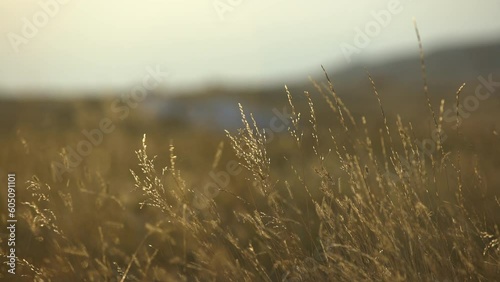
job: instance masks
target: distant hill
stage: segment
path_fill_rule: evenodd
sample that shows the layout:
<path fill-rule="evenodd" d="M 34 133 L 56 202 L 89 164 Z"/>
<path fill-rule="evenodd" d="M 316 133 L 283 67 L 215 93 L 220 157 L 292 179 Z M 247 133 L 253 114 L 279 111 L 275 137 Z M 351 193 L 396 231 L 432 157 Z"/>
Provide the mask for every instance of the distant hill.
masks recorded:
<path fill-rule="evenodd" d="M 147 118 L 163 120 L 167 124 L 189 124 L 215 130 L 238 128 L 241 124 L 238 103 L 242 104 L 248 112 L 253 112 L 258 123 L 264 124 L 272 118 L 272 107 L 280 108 L 287 104 L 284 85 L 269 86 L 264 88 L 250 88 L 245 86 L 228 88 L 223 85 L 184 93 L 172 93 L 167 90 L 160 90 L 149 96 L 134 112 Z M 326 61 L 325 66 L 338 94 L 355 115 L 367 115 L 371 112 L 378 114 L 378 107 L 365 70 L 372 74 L 387 111 L 403 112 L 409 115 L 418 115 L 428 111 L 423 92 L 419 53 L 402 57 L 396 57 L 383 63 L 358 63 L 339 69 Z M 448 103 L 453 102 L 455 92 L 462 82 L 469 82 L 468 86 L 464 89 L 463 95 L 471 95 L 478 83 L 477 78 L 481 74 L 484 78 L 491 74 L 500 82 L 500 42 L 448 48 L 426 53 L 425 59 L 432 105 L 437 109 L 440 99 L 445 98 Z M 29 105 L 43 105 L 45 111 L 64 116 L 72 115 L 64 103 L 52 103 L 48 97 L 62 97 L 58 95 L 49 95 L 45 96 L 41 93 L 26 93 L 32 95 L 7 95 L 10 101 L 4 100 L 0 105 L 0 113 L 6 116 L 12 116 L 28 106 L 23 102 L 29 97 L 36 97 Z M 308 80 L 308 74 L 304 72 L 304 80 L 287 82 L 293 96 L 304 101 L 303 92 L 308 91 L 314 96 L 318 96 L 317 91 Z M 72 104 L 73 98 L 93 100 L 110 99 L 114 92 L 107 92 L 106 95 L 99 93 L 83 93 L 79 96 L 67 96 Z M 309 74 L 321 83 L 325 83 L 325 78 L 319 65 L 317 71 Z M 317 106 L 326 106 L 318 98 Z M 11 97 L 23 97 L 22 101 Z"/>
<path fill-rule="evenodd" d="M 423 96 L 420 58 L 418 53 L 404 57 L 399 57 L 383 63 L 370 63 L 353 65 L 340 69 L 328 64 L 324 64 L 338 93 L 351 108 L 353 112 L 363 113 L 374 108 L 371 104 L 364 101 L 374 101 L 371 86 L 366 74 L 367 69 L 374 78 L 378 89 L 385 101 L 385 105 L 389 108 L 394 107 L 401 109 L 401 105 L 411 105 L 411 111 L 420 112 L 427 111 Z M 188 95 L 180 95 L 168 98 L 163 102 L 158 103 L 157 98 L 149 100 L 147 110 L 155 110 L 162 119 L 184 119 L 199 125 L 217 128 L 233 128 L 239 126 L 239 111 L 236 104 L 240 102 L 260 120 L 269 119 L 270 111 L 269 105 L 279 105 L 285 102 L 284 85 L 259 89 L 235 89 L 215 88 Z M 437 107 L 441 98 L 452 99 L 457 88 L 464 82 L 469 82 L 470 86 L 464 90 L 464 95 L 473 91 L 479 75 L 486 77 L 491 73 L 500 80 L 500 42 L 471 46 L 446 48 L 425 54 L 425 61 L 432 103 Z M 304 74 L 304 81 L 291 81 L 288 85 L 293 94 L 300 97 L 305 89 L 313 94 L 317 92 L 307 79 L 308 75 Z M 318 72 L 311 75 L 318 81 L 324 81 L 324 75 L 318 65 Z"/>
<path fill-rule="evenodd" d="M 467 46 L 451 47 L 440 49 L 433 52 L 426 52 L 425 57 L 425 64 L 430 83 L 435 84 L 455 83 L 458 81 L 468 81 L 474 79 L 479 75 L 496 74 L 500 74 L 500 41 L 495 43 L 487 43 Z M 396 57 L 383 63 L 360 63 L 339 69 L 332 65 L 325 64 L 327 70 L 333 70 L 331 74 L 339 83 L 351 83 L 366 79 L 365 68 L 374 76 L 391 79 L 396 77 L 398 82 L 413 83 L 421 84 L 420 67 L 420 55 L 417 53 L 403 57 Z M 323 75 L 318 72 L 315 77 Z"/>

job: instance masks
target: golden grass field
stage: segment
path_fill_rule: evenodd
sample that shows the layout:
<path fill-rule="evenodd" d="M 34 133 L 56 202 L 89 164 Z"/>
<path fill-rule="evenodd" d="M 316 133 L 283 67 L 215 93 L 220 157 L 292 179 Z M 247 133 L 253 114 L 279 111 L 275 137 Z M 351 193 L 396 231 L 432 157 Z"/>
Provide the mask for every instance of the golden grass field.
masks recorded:
<path fill-rule="evenodd" d="M 483 101 L 478 109 L 457 123 L 456 105 L 462 105 L 468 95 L 473 95 L 475 85 L 435 96 L 419 89 L 410 89 L 407 98 L 378 91 L 377 80 L 367 76 L 367 83 L 373 89 L 354 98 L 348 93 L 336 93 L 333 80 L 312 81 L 307 92 L 283 90 L 258 101 L 270 118 L 260 121 L 245 109 L 245 101 L 253 97 L 242 98 L 239 130 L 217 131 L 175 122 L 165 122 L 134 111 L 123 121 L 110 111 L 111 100 L 103 99 L 72 101 L 3 101 L 0 166 L 2 173 L 15 172 L 17 176 L 18 225 L 17 230 L 17 280 L 22 281 L 498 281 L 500 277 L 500 122 L 498 108 L 500 97 L 495 93 Z M 81 131 L 95 129 L 104 117 L 109 117 L 115 128 L 78 163 L 66 148 L 76 148 L 85 137 Z M 3 264 L 0 280 L 10 279 Z M 275 115 L 284 109 L 287 114 L 284 120 Z M 3 236 L 0 248 L 5 257 L 6 245 Z M 2 226 L 6 225 L 6 215 L 2 209 Z"/>

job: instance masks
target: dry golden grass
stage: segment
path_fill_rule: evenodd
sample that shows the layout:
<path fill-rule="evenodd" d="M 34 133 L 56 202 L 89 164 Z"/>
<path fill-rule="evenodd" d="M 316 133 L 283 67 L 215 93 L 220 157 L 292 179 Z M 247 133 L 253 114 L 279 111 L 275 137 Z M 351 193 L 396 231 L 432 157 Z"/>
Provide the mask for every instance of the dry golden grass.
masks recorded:
<path fill-rule="evenodd" d="M 18 281 L 492 281 L 500 279 L 500 218 L 499 181 L 494 175 L 500 155 L 493 145 L 476 151 L 463 143 L 480 138 L 468 128 L 443 125 L 444 99 L 436 116 L 425 88 L 425 92 L 433 126 L 427 128 L 428 117 L 411 122 L 398 115 L 391 115 L 384 107 L 384 95 L 377 90 L 376 81 L 369 75 L 374 92 L 369 103 L 379 108 L 380 115 L 359 116 L 350 112 L 327 75 L 325 83 L 312 81 L 316 93 L 306 91 L 302 96 L 285 89 L 290 116 L 285 132 L 276 132 L 273 141 L 240 104 L 242 128 L 235 132 L 227 131 L 224 141 L 195 129 L 167 128 L 160 132 L 161 123 L 143 129 L 134 125 L 134 118 L 122 124 L 75 169 L 57 180 L 53 162 L 69 163 L 69 156 L 60 148 L 77 142 L 82 128 L 88 128 L 101 113 L 80 109 L 66 127 L 43 133 L 19 121 L 16 134 L 2 138 L 2 166 L 16 172 L 19 178 L 18 195 L 20 223 L 18 229 Z M 418 141 L 430 137 L 433 129 L 447 133 L 448 140 L 438 139 L 434 152 L 427 154 L 419 148 Z M 210 172 L 228 174 L 227 185 L 208 186 Z M 227 173 L 232 158 L 238 161 L 237 173 Z M 484 143 L 499 144 L 498 136 L 493 134 Z M 1 265 L 2 279 L 10 279 Z M 0 248 L 4 255 L 6 244 L 1 241 Z M 456 103 L 460 102 L 461 87 L 456 96 Z M 7 221 L 2 209 L 2 225 Z"/>
<path fill-rule="evenodd" d="M 158 160 L 152 156 L 145 136 L 136 154 L 139 164 L 131 169 L 136 189 L 109 190 L 118 177 L 107 179 L 105 175 L 124 177 L 125 165 L 116 155 L 109 157 L 116 173 L 102 173 L 87 163 L 65 175 L 63 181 L 57 181 L 46 158 L 55 152 L 39 153 L 28 137 L 16 137 L 18 144 L 10 144 L 18 159 L 28 165 L 17 174 L 32 175 L 18 196 L 25 204 L 21 207 L 23 221 L 19 234 L 19 279 L 42 281 L 246 281 L 366 281 L 491 281 L 500 278 L 500 234 L 497 223 L 500 206 L 494 187 L 489 187 L 481 172 L 481 158 L 473 165 L 464 165 L 464 154 L 458 149 L 448 150 L 444 146 L 429 157 L 417 148 L 411 123 L 406 123 L 399 117 L 391 121 L 385 113 L 381 96 L 372 81 L 383 119 L 381 130 L 368 129 L 369 119 L 352 117 L 331 84 L 329 90 L 321 95 L 338 122 L 331 130 L 318 126 L 314 102 L 309 93 L 305 93 L 305 108 L 294 105 L 293 94 L 286 90 L 292 115 L 288 130 L 267 145 L 265 134 L 241 105 L 242 128 L 237 132 L 227 132 L 227 140 L 243 170 L 231 178 L 229 186 L 213 192 L 213 198 L 199 186 L 203 181 L 199 175 L 177 167 L 179 160 L 173 145 L 164 145 L 169 155 Z M 198 162 L 208 170 L 223 171 L 230 153 L 220 144 L 214 161 Z M 281 161 L 270 149 L 284 145 L 289 149 Z M 491 196 L 489 205 L 483 205 L 473 196 L 480 192 Z M 130 146 L 135 142 L 120 138 L 121 142 Z"/>

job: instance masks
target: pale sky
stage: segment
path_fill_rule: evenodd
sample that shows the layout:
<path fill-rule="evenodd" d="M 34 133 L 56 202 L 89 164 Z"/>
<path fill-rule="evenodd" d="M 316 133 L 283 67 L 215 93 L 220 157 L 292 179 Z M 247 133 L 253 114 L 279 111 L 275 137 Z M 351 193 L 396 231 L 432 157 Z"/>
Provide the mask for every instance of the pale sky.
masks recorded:
<path fill-rule="evenodd" d="M 426 52 L 445 44 L 461 44 L 479 40 L 486 41 L 500 40 L 500 0 L 469 1 L 457 0 L 432 1 L 428 0 L 367 0 L 363 1 L 343 0 L 198 0 L 58 0 L 67 4 L 58 4 L 57 0 L 0 0 L 0 88 L 80 88 L 123 87 L 139 81 L 144 75 L 146 67 L 159 65 L 171 74 L 167 83 L 171 87 L 185 87 L 219 83 L 244 84 L 274 82 L 282 84 L 299 77 L 305 79 L 307 75 L 318 70 L 321 64 L 343 66 L 349 64 L 341 50 L 342 44 L 355 45 L 356 28 L 363 30 L 375 21 L 373 13 L 384 10 L 391 14 L 391 19 L 373 36 L 369 36 L 369 43 L 350 58 L 354 61 L 369 59 L 384 60 L 397 53 L 416 52 L 418 47 L 411 18 L 417 19 Z M 398 13 L 392 14 L 388 9 L 389 2 L 397 6 Z M 34 24 L 36 30 L 26 33 L 26 25 Z M 53 11 L 46 19 L 44 10 Z M 53 3 L 44 9 L 42 3 Z"/>

